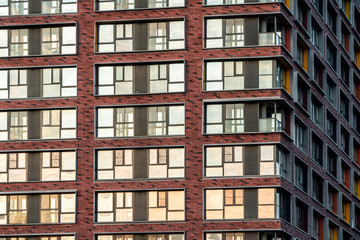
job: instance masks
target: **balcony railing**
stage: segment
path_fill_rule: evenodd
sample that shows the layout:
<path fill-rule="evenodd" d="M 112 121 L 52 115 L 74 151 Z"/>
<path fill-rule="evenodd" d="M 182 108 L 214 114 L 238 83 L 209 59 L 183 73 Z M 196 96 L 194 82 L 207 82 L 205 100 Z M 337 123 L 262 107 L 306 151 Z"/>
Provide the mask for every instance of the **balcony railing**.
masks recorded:
<path fill-rule="evenodd" d="M 268 33 L 259 33 L 259 45 L 278 45 L 282 44 L 282 39 L 280 35 L 277 33 L 272 32 Z"/>
<path fill-rule="evenodd" d="M 267 118 L 263 119 L 259 119 L 259 128 L 260 132 L 273 132 L 282 131 L 283 129 L 282 122 L 277 119 Z"/>

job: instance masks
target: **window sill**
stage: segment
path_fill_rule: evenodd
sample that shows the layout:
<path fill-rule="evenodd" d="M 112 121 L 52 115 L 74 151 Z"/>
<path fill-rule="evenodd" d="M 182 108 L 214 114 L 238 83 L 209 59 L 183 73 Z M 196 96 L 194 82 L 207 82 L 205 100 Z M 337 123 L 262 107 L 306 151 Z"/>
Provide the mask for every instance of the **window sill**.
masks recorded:
<path fill-rule="evenodd" d="M 5 17 L 9 18 L 14 17 L 42 17 L 40 16 L 49 17 L 57 16 L 68 15 L 73 15 L 78 14 L 77 10 L 76 12 L 57 13 L 32 13 L 20 15 L 0 15 L 1 18 Z"/>
<path fill-rule="evenodd" d="M 0 143 L 13 142 L 21 142 L 25 141 L 23 142 L 39 141 L 74 141 L 79 139 L 75 138 L 68 138 L 66 139 L 26 139 L 10 140 L 0 140 Z"/>
<path fill-rule="evenodd" d="M 94 94 L 94 97 L 112 97 L 129 96 L 137 96 L 150 95 L 154 95 L 171 94 L 185 94 L 186 92 L 187 91 L 183 91 L 181 92 L 171 92 L 155 93 L 138 93 L 124 94 L 120 94 L 106 95 L 102 95 Z"/>
<path fill-rule="evenodd" d="M 186 223 L 186 221 L 184 220 L 181 220 L 177 221 L 136 221 L 118 222 L 94 222 L 95 225 L 118 225 L 127 224 L 125 225 L 134 224 L 165 224 L 172 223 L 170 224 L 181 223 Z"/>
<path fill-rule="evenodd" d="M 310 81 L 315 88 L 316 86 L 316 88 L 321 95 L 324 96 L 326 95 L 325 90 L 324 92 L 323 87 L 320 86 L 317 81 L 314 80 L 316 79 L 311 78 Z"/>
<path fill-rule="evenodd" d="M 179 9 L 186 8 L 186 3 L 185 1 L 185 6 L 178 6 L 170 7 L 152 8 L 145 8 L 127 9 L 123 9 L 105 10 L 99 10 L 97 8 L 94 12 L 99 14 L 104 13 L 121 12 L 136 11 L 153 10 L 153 11 L 160 10 L 175 9 Z"/>
<path fill-rule="evenodd" d="M 258 179 L 263 178 L 269 179 L 270 178 L 280 179 L 282 178 L 287 179 L 279 175 L 244 175 L 242 176 L 216 176 L 208 177 L 204 176 L 202 177 L 206 180 L 223 179 L 241 179 L 254 178 Z M 281 186 L 280 184 L 279 186 Z"/>
<path fill-rule="evenodd" d="M 303 66 L 298 60 L 293 61 L 295 62 L 295 63 L 299 68 L 304 75 L 308 78 L 310 78 L 311 77 L 304 67 Z"/>
<path fill-rule="evenodd" d="M 75 99 L 79 97 L 77 96 L 65 96 L 63 97 L 39 97 L 17 98 L 1 99 L 0 100 L 1 101 L 24 101 L 41 100 L 47 100 L 64 99 Z"/>
<path fill-rule="evenodd" d="M 137 50 L 131 51 L 113 52 L 99 52 L 97 51 L 93 54 L 97 55 L 100 55 L 105 54 L 103 55 L 123 54 L 140 53 L 148 53 L 161 52 L 165 52 L 182 51 L 186 51 L 186 47 L 179 49 L 172 49 L 154 50 Z"/>
<path fill-rule="evenodd" d="M 323 207 L 325 207 L 324 203 L 322 203 L 318 200 L 312 196 L 311 195 L 311 199 L 315 202 Z M 323 195 L 324 195 L 324 194 L 323 193 Z"/>
<path fill-rule="evenodd" d="M 186 180 L 186 178 L 184 177 L 182 178 L 147 178 L 129 179 L 95 179 L 94 182 L 99 183 L 119 182 L 123 182 L 124 181 L 128 182 L 132 181 L 136 182 L 141 181 L 171 181 L 180 180 L 178 181 Z"/>
<path fill-rule="evenodd" d="M 307 30 L 303 25 L 303 24 L 297 19 L 294 20 L 295 23 L 301 31 L 306 38 L 309 39 L 310 39 L 310 35 Z"/>
<path fill-rule="evenodd" d="M 274 4 L 278 4 L 280 3 L 281 5 L 282 1 L 280 0 L 274 0 L 276 1 L 268 2 L 253 2 L 243 3 L 227 4 L 220 4 L 208 5 L 204 4 L 204 1 L 202 4 L 203 7 L 221 7 L 234 6 L 238 6 L 255 5 L 259 5 Z"/>
<path fill-rule="evenodd" d="M 299 187 L 294 184 L 294 187 L 301 192 L 307 196 L 309 196 L 308 192 L 307 192 L 303 190 Z"/>
<path fill-rule="evenodd" d="M 95 137 L 95 140 L 111 140 L 124 139 L 126 138 L 131 139 L 142 138 L 146 138 L 150 139 L 152 138 L 156 138 L 163 137 L 161 138 L 168 137 L 184 137 L 187 135 L 183 134 L 185 135 L 166 135 L 150 136 L 131 136 L 115 137 Z"/>
<path fill-rule="evenodd" d="M 225 92 L 233 92 L 250 91 L 267 91 L 278 90 L 282 90 L 286 92 L 287 92 L 285 88 L 283 87 L 274 87 L 272 88 L 252 88 L 242 89 L 226 90 L 211 90 L 211 91 L 205 90 L 201 91 L 204 93 Z"/>
<path fill-rule="evenodd" d="M 9 224 L 0 224 L 0 226 L 4 227 L 7 226 L 33 226 L 33 225 L 37 226 L 48 225 L 46 226 L 51 225 L 61 225 L 76 224 L 76 222 L 72 222 L 74 223 L 33 223 L 17 224 L 13 224 L 15 223 Z"/>
<path fill-rule="evenodd" d="M 279 134 L 284 133 L 288 134 L 283 130 L 283 131 L 266 132 L 248 132 L 232 133 L 203 133 L 203 136 L 207 136 L 222 135 L 240 135 L 245 134 L 243 135 L 258 134 Z"/>
<path fill-rule="evenodd" d="M 303 105 L 296 101 L 296 102 L 293 103 L 299 107 L 299 108 L 303 113 L 306 117 L 310 117 L 311 116 L 307 109 L 305 109 L 305 107 Z"/>
<path fill-rule="evenodd" d="M 284 44 L 275 44 L 273 45 L 250 45 L 235 47 L 218 47 L 210 48 L 204 47 L 201 49 L 206 50 L 211 50 L 228 49 L 233 49 L 250 48 L 255 48 L 260 47 L 258 48 L 269 47 L 282 47 L 286 48 Z M 205 46 L 205 43 L 204 44 Z"/>
<path fill-rule="evenodd" d="M 18 56 L 0 56 L 0 59 L 11 58 L 17 59 L 18 58 L 26 58 L 43 57 L 57 57 L 70 56 L 68 57 L 76 56 L 79 54 L 77 53 L 73 53 L 69 54 L 60 54 L 44 55 L 34 55 Z"/>
<path fill-rule="evenodd" d="M 68 182 L 66 183 L 72 182 L 76 182 L 79 180 L 77 179 L 73 180 L 56 180 L 40 181 L 30 181 L 8 182 L 0 182 L 0 186 L 2 184 L 14 184 L 31 183 L 59 183 Z"/>

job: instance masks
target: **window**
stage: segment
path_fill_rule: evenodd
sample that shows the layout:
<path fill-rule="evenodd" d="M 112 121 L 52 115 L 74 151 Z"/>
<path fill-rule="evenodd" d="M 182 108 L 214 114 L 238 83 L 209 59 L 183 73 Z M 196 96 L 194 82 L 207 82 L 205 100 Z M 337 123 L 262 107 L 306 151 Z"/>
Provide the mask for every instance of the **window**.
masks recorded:
<path fill-rule="evenodd" d="M 11 99 L 26 98 L 41 97 L 45 98 L 52 97 L 69 97 L 77 95 L 77 68 L 44 68 L 40 69 L 36 68 L 32 69 L 22 69 L 0 70 L 0 99 Z"/>
<path fill-rule="evenodd" d="M 138 233 L 134 234 L 123 234 L 109 235 L 101 234 L 95 235 L 95 239 L 98 240 L 131 240 L 140 238 L 143 239 L 143 238 L 149 240 L 184 240 L 185 238 L 184 234 L 182 233 L 159 233 L 153 234 Z"/>
<path fill-rule="evenodd" d="M 42 122 L 41 139 L 53 139 L 72 138 L 76 138 L 76 110 L 43 110 L 41 116 Z"/>
<path fill-rule="evenodd" d="M 126 94 L 149 93 L 183 92 L 185 88 L 185 63 L 166 63 L 162 64 L 131 65 L 107 66 L 97 66 L 97 95 L 117 95 Z"/>
<path fill-rule="evenodd" d="M 312 231 L 312 235 L 315 239 L 319 240 L 323 239 L 324 235 L 324 225 L 323 227 L 324 221 L 324 217 L 317 213 L 318 212 L 313 211 Z"/>
<path fill-rule="evenodd" d="M 241 61 L 205 61 L 204 89 L 207 91 L 238 90 L 258 88 L 273 88 L 282 87 L 286 88 L 286 78 L 285 73 L 286 69 L 280 61 L 274 60 L 246 61 L 241 60 Z M 250 69 L 252 70 L 251 74 L 243 69 Z M 258 71 L 258 75 L 254 76 L 254 72 Z"/>
<path fill-rule="evenodd" d="M 44 194 L 39 197 L 41 197 L 41 204 L 40 223 L 75 223 L 75 194 Z"/>
<path fill-rule="evenodd" d="M 328 188 L 328 197 L 327 195 L 328 203 L 328 209 L 332 211 L 335 214 L 337 214 L 337 205 L 338 191 L 336 189 L 329 185 Z"/>
<path fill-rule="evenodd" d="M 356 164 L 360 166 L 360 143 L 354 139 L 353 144 L 354 142 L 353 151 L 353 160 Z"/>
<path fill-rule="evenodd" d="M 104 24 L 98 25 L 98 41 L 97 52 L 117 52 L 140 51 L 154 50 L 157 51 L 162 50 L 181 49 L 185 48 L 184 33 L 185 24 L 184 20 L 176 20 L 174 21 L 152 22 L 108 24 Z"/>
<path fill-rule="evenodd" d="M 223 146 L 205 147 L 206 158 L 205 161 L 205 177 L 222 177 L 252 175 L 280 175 L 286 178 L 289 176 L 289 164 L 288 153 L 283 150 L 279 147 L 272 145 L 265 145 L 261 146 Z M 256 166 L 252 165 L 256 162 Z"/>
<path fill-rule="evenodd" d="M 260 232 L 247 231 L 245 232 L 213 232 L 205 233 L 205 238 L 203 239 L 210 240 L 240 240 L 247 239 L 247 237 L 259 236 L 259 239 L 269 239 L 286 240 L 290 240 L 291 238 L 292 237 L 287 234 L 282 232 L 271 232 L 267 231 L 267 232 L 262 231 Z"/>
<path fill-rule="evenodd" d="M 76 54 L 76 26 L 60 26 L 58 27 L 42 28 L 20 29 L 0 29 L 0 56 L 4 57 L 11 56 L 43 55 L 72 54 Z M 37 38 L 41 35 L 41 41 L 34 41 L 33 39 Z"/>
<path fill-rule="evenodd" d="M 342 151 L 348 155 L 350 154 L 350 136 L 349 132 L 342 126 L 341 127 L 340 138 L 340 142 L 339 146 Z"/>
<path fill-rule="evenodd" d="M 335 46 L 330 40 L 331 39 L 327 38 L 327 43 L 326 56 L 326 60 L 328 63 L 332 68 L 336 73 L 337 71 L 337 50 Z"/>
<path fill-rule="evenodd" d="M 342 9 L 347 17 L 350 19 L 350 17 L 351 5 L 352 5 L 350 0 L 342 0 Z"/>
<path fill-rule="evenodd" d="M 325 69 L 321 61 L 316 55 L 317 54 L 312 55 L 314 56 L 313 73 L 313 81 L 321 88 L 323 88 L 323 78 L 325 70 Z"/>
<path fill-rule="evenodd" d="M 327 16 L 327 24 L 330 30 L 336 35 L 337 31 L 337 14 L 335 10 L 331 4 L 326 4 L 328 5 Z"/>
<path fill-rule="evenodd" d="M 296 9 L 296 15 L 298 21 L 302 26 L 303 28 L 307 30 L 308 19 L 308 15 L 309 11 L 308 6 L 301 1 L 299 0 Z"/>
<path fill-rule="evenodd" d="M 126 192 L 98 192 L 96 195 L 97 202 L 96 217 L 97 218 L 96 222 L 121 222 L 144 221 L 184 221 L 185 198 L 185 194 L 183 190 L 172 190 L 170 191 L 148 191 Z"/>
<path fill-rule="evenodd" d="M 232 19 L 206 19 L 206 48 L 231 47 L 239 47 L 244 46 L 244 28 L 245 18 L 234 18 Z M 225 31 L 222 30 L 225 29 Z"/>
<path fill-rule="evenodd" d="M 305 152 L 307 152 L 308 146 L 307 147 L 308 140 L 307 142 L 308 136 L 308 130 L 304 124 L 298 119 L 296 119 L 295 122 L 295 145 Z"/>
<path fill-rule="evenodd" d="M 341 166 L 341 183 L 346 187 L 349 189 L 350 189 L 350 167 L 344 162 L 346 161 L 342 161 Z"/>
<path fill-rule="evenodd" d="M 289 209 L 287 208 L 288 204 L 287 195 L 281 191 L 273 188 L 261 188 L 257 189 L 209 189 L 205 190 L 205 220 L 225 220 L 234 219 L 253 218 L 258 218 L 263 219 L 284 217 L 287 213 Z M 281 211 L 276 203 L 280 201 L 284 201 L 284 205 L 282 205 Z M 257 198 L 257 204 L 253 203 Z"/>
<path fill-rule="evenodd" d="M 285 34 L 283 34 L 283 27 L 281 22 L 278 18 L 269 16 L 265 17 L 260 17 L 259 20 L 259 45 L 277 45 L 284 44 L 285 42 Z"/>
<path fill-rule="evenodd" d="M 295 208 L 295 226 L 306 232 L 308 232 L 308 206 L 304 203 L 302 202 L 298 199 L 296 199 Z"/>
<path fill-rule="evenodd" d="M 157 178 L 184 178 L 185 158 L 185 148 L 151 148 L 149 149 L 127 149 L 105 150 L 96 150 L 97 158 L 96 157 L 97 168 L 97 180 L 115 180 L 120 179 Z M 133 159 L 136 155 L 136 161 Z M 144 166 L 148 168 L 144 170 Z"/>
<path fill-rule="evenodd" d="M 354 179 L 353 177 L 354 181 L 353 190 L 355 195 L 360 199 L 360 176 L 356 173 L 354 173 Z"/>
<path fill-rule="evenodd" d="M 0 112 L 0 140 L 15 140 L 38 139 L 57 139 L 76 138 L 76 110 L 69 109 L 58 110 L 50 110 L 28 111 L 14 112 L 16 111 L 4 112 Z M 40 128 L 28 128 L 29 124 L 34 124 L 35 127 L 39 122 L 41 117 L 41 124 Z"/>
<path fill-rule="evenodd" d="M 334 223 L 330 222 L 329 223 L 328 230 L 329 234 L 328 232 L 329 236 L 329 240 L 337 240 L 338 238 L 338 228 Z"/>
<path fill-rule="evenodd" d="M 59 194 L 42 194 L 20 195 L 0 195 L 0 205 L 2 206 L 0 212 L 0 224 L 15 224 L 38 223 L 75 223 L 75 207 L 76 209 L 75 193 L 63 193 Z M 65 238 L 64 240 L 69 240 Z"/>
<path fill-rule="evenodd" d="M 297 35 L 297 44 L 296 59 L 297 63 L 307 72 L 309 71 L 308 58 L 309 60 L 309 48 L 307 44 L 305 42 L 300 36 L 301 35 Z"/>
<path fill-rule="evenodd" d="M 337 91 L 337 86 L 335 82 L 329 77 L 328 77 L 326 81 L 326 89 L 325 87 L 326 93 L 326 97 L 331 104 L 336 105 Z"/>
<path fill-rule="evenodd" d="M 0 3 L 0 16 L 15 15 L 41 14 L 46 14 L 67 13 L 73 13 L 77 12 L 77 0 L 43 0 L 39 1 L 19 0 L 5 0 Z"/>
<path fill-rule="evenodd" d="M 313 171 L 312 178 L 312 197 L 318 201 L 318 202 L 323 203 L 323 197 L 324 195 L 323 190 L 323 186 L 324 180 L 319 175 L 314 172 Z"/>
<path fill-rule="evenodd" d="M 210 91 L 221 90 L 237 90 L 244 89 L 244 70 L 243 72 L 244 65 L 244 61 L 237 61 L 215 62 L 206 62 L 206 72 L 205 79 L 206 83 L 205 86 L 206 90 Z"/>
<path fill-rule="evenodd" d="M 306 83 L 306 81 L 301 78 L 299 74 L 298 76 L 297 91 L 297 103 L 301 105 L 301 107 L 307 111 L 308 111 L 308 101 L 309 87 Z"/>
<path fill-rule="evenodd" d="M 206 127 L 205 131 L 210 134 L 217 133 L 231 133 L 254 132 L 262 131 L 266 132 L 283 131 L 285 128 L 285 121 L 283 118 L 283 111 L 280 104 L 267 102 L 265 103 L 256 103 L 250 104 L 244 103 L 222 104 L 210 104 L 206 105 Z M 259 107 L 259 112 L 253 110 Z M 251 125 L 249 121 L 252 121 Z"/>
<path fill-rule="evenodd" d="M 349 107 L 350 103 L 349 99 L 345 96 L 344 92 L 341 91 L 340 96 L 340 113 L 348 122 L 349 120 L 350 115 L 349 112 Z"/>
<path fill-rule="evenodd" d="M 341 29 L 340 42 L 343 48 L 349 53 L 350 45 L 349 47 L 350 43 L 350 32 L 344 23 L 343 21 L 341 24 Z"/>
<path fill-rule="evenodd" d="M 40 236 L 30 235 L 29 236 L 21 235 L 20 237 L 16 237 L 16 235 L 13 235 L 9 237 L 7 237 L 4 235 L 0 237 L 1 240 L 75 240 L 75 236 L 73 235 L 44 235 Z"/>
<path fill-rule="evenodd" d="M 285 42 L 284 37 L 282 25 L 280 21 L 275 17 L 262 17 L 258 19 L 242 18 L 225 18 L 221 19 L 217 18 L 210 18 L 206 19 L 206 31 L 205 35 L 206 39 L 205 42 L 206 48 L 238 47 L 249 45 L 253 46 L 256 45 L 277 45 L 281 44 Z M 259 29 L 258 35 L 247 39 L 244 33 L 245 28 Z"/>
<path fill-rule="evenodd" d="M 342 195 L 342 219 L 346 222 L 350 224 L 350 209 L 351 201 L 348 199 L 344 197 L 346 196 Z"/>
<path fill-rule="evenodd" d="M 207 105 L 206 108 L 206 133 L 239 133 L 244 132 L 244 104 L 237 103 L 239 104 L 222 104 L 224 105 L 219 104 Z M 224 112 L 225 109 L 225 114 Z"/>
<path fill-rule="evenodd" d="M 297 158 L 295 162 L 294 185 L 303 191 L 306 192 L 308 191 L 308 169 L 306 165 L 302 162 L 299 160 Z"/>
<path fill-rule="evenodd" d="M 98 0 L 97 3 L 97 7 L 99 11 L 123 10 L 135 9 L 154 8 L 162 8 L 182 7 L 186 6 L 184 0 L 148 0 L 144 2 L 137 0 Z"/>
<path fill-rule="evenodd" d="M 323 16 L 323 0 L 313 0 L 311 1 L 315 8 L 321 16 L 322 14 Z"/>
<path fill-rule="evenodd" d="M 63 151 L 61 152 L 34 152 L 4 153 L 0 153 L 0 182 L 15 182 L 38 181 L 67 181 L 76 179 L 75 173 L 76 169 L 76 155 L 74 151 Z M 31 164 L 27 162 L 32 158 Z M 35 160 L 40 159 L 40 162 Z"/>
<path fill-rule="evenodd" d="M 314 161 L 321 166 L 323 166 L 323 142 L 319 136 L 317 136 L 313 131 L 312 136 L 312 140 L 311 145 L 312 143 L 312 148 L 311 157 L 313 161 Z"/>
<path fill-rule="evenodd" d="M 219 189 L 217 190 L 205 190 L 206 212 L 205 218 L 208 220 L 213 219 L 213 220 L 218 219 L 244 219 L 244 189 Z"/>
<path fill-rule="evenodd" d="M 337 173 L 338 167 L 337 158 L 337 154 L 332 150 L 328 147 L 327 150 L 327 161 L 328 173 L 335 178 L 337 178 L 338 174 Z"/>
<path fill-rule="evenodd" d="M 337 121 L 335 117 L 328 111 L 327 112 L 326 132 L 326 135 L 336 143 L 337 141 Z"/>
<path fill-rule="evenodd" d="M 323 126 L 323 106 L 321 102 L 318 98 L 313 95 L 312 94 L 311 101 L 311 118 L 321 129 Z"/>
<path fill-rule="evenodd" d="M 350 67 L 346 61 L 343 57 L 341 57 L 340 66 L 340 79 L 344 82 L 347 87 L 349 87 L 350 81 Z"/>
<path fill-rule="evenodd" d="M 135 107 L 107 108 L 97 108 L 97 137 L 116 137 L 139 136 L 152 136 L 175 135 L 183 135 L 185 132 L 185 110 L 184 105 L 171 105 L 167 106 Z M 144 123 L 141 118 L 147 119 L 147 123 Z"/>
<path fill-rule="evenodd" d="M 358 231 L 360 228 L 360 209 L 356 204 L 355 207 L 354 216 L 355 220 L 354 222 L 354 226 Z"/>
<path fill-rule="evenodd" d="M 353 117 L 352 126 L 355 130 L 357 132 L 360 134 L 360 112 L 354 105 L 353 107 Z"/>
<path fill-rule="evenodd" d="M 245 147 L 239 146 L 229 146 L 225 147 L 205 147 L 206 156 L 206 160 L 205 177 L 213 177 L 242 176 L 244 175 L 243 170 L 243 148 Z"/>

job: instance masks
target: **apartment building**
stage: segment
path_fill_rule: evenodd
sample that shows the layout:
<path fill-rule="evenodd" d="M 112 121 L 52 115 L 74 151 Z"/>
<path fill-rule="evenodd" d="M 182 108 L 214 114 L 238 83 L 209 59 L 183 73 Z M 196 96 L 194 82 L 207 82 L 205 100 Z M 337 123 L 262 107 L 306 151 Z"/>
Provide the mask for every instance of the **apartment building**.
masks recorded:
<path fill-rule="evenodd" d="M 0 0 L 0 240 L 311 240 L 360 240 L 360 0 L 47 0 Z"/>

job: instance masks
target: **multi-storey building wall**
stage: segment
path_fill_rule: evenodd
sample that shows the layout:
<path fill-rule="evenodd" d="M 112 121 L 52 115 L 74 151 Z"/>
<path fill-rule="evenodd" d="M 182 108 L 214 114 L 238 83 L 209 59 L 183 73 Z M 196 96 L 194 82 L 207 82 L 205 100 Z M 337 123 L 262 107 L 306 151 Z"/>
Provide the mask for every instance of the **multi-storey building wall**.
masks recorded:
<path fill-rule="evenodd" d="M 0 0 L 0 240 L 7 240 L 186 240 L 193 239 L 216 240 L 308 240 L 360 240 L 360 2 L 348 0 L 229 0 L 143 0 Z"/>

